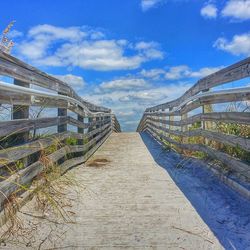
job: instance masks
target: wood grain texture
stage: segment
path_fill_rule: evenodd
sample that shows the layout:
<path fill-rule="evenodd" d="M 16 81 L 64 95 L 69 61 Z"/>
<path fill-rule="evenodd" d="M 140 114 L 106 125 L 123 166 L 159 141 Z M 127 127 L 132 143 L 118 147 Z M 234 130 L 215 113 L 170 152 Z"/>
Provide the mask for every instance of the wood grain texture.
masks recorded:
<path fill-rule="evenodd" d="M 84 109 L 76 104 L 72 100 L 71 102 L 66 100 L 62 98 L 54 98 L 52 95 L 51 97 L 37 96 L 30 94 L 21 94 L 15 91 L 7 91 L 1 92 L 0 90 L 0 103 L 14 105 L 12 104 L 18 105 L 35 106 L 53 108 L 64 108 L 73 111 L 73 112 L 82 116 L 86 116 L 86 113 Z M 101 114 L 99 112 L 98 116 L 104 116 L 109 115 L 110 117 L 111 113 L 109 112 L 102 112 L 102 110 L 100 110 Z M 94 112 L 93 115 L 95 115 Z"/>
<path fill-rule="evenodd" d="M 209 155 L 211 158 L 216 159 L 220 161 L 231 169 L 239 174 L 240 174 L 245 177 L 245 178 L 248 182 L 250 179 L 250 166 L 247 164 L 227 154 L 214 149 L 202 144 L 185 144 L 177 142 L 161 133 L 160 133 L 155 129 L 149 126 L 148 125 L 147 129 L 152 135 L 154 137 L 158 139 L 162 142 L 162 140 L 164 140 L 168 142 L 177 146 L 178 148 L 191 151 L 200 151 L 205 153 Z"/>
<path fill-rule="evenodd" d="M 84 100 L 76 94 L 76 92 L 66 83 L 35 68 L 10 55 L 0 51 L 0 75 L 8 76 L 18 80 L 45 88 L 58 92 L 62 93 L 68 96 L 76 99 L 80 101 L 89 108 L 90 111 L 97 112 L 110 112 L 110 109 L 109 109 L 95 105 Z"/>
<path fill-rule="evenodd" d="M 60 125 L 61 124 L 66 124 L 70 118 L 66 117 L 53 117 L 51 118 L 47 118 L 27 119 L 21 119 L 17 120 L 7 121 L 0 122 L 0 137 L 2 137 L 14 134 L 25 132 L 30 130 L 43 128 Z"/>
<path fill-rule="evenodd" d="M 147 123 L 151 126 L 159 130 L 173 135 L 180 136 L 189 137 L 202 136 L 209 139 L 219 142 L 223 143 L 223 144 L 235 147 L 239 147 L 249 152 L 250 152 L 250 140 L 249 138 L 245 138 L 233 135 L 226 134 L 214 131 L 205 130 L 201 129 L 197 129 L 183 132 L 181 131 L 175 130 L 171 130 L 161 126 L 157 126 L 153 123 L 148 121 Z"/>
<path fill-rule="evenodd" d="M 101 126 L 106 124 L 110 121 L 105 120 L 103 121 L 87 123 L 83 123 L 69 116 L 63 116 L 61 117 L 42 118 L 32 119 L 21 119 L 17 120 L 7 121 L 0 122 L 0 137 L 9 136 L 7 135 L 20 133 L 28 131 L 35 129 L 45 128 L 55 126 L 61 125 L 68 124 L 81 128 L 88 128 L 92 126 L 99 125 Z"/>
<path fill-rule="evenodd" d="M 70 153 L 77 152 L 80 150 L 89 149 L 90 146 L 94 145 L 84 156 L 76 158 L 66 160 L 60 165 L 61 169 L 61 174 L 65 173 L 68 169 L 74 166 L 84 162 L 91 156 L 110 135 L 113 132 L 108 128 L 95 138 L 85 145 L 73 146 L 66 146 L 51 154 L 47 156 L 51 164 L 53 164 L 66 155 Z M 44 166 L 42 162 L 38 161 L 23 169 L 14 174 L 0 183 L 0 205 L 1 211 L 3 208 L 3 204 L 10 195 L 21 188 L 25 189 L 24 185 L 26 186 L 32 183 L 32 180 L 39 174 L 43 172 Z M 26 187 L 27 191 L 29 189 Z"/>
<path fill-rule="evenodd" d="M 208 89 L 230 82 L 242 79 L 250 76 L 250 58 L 241 61 L 237 63 L 223 69 L 206 77 L 201 79 L 188 90 L 179 98 L 175 100 L 146 109 L 146 111 L 158 111 L 163 109 L 164 110 L 171 107 L 176 107 L 188 98 L 195 95 L 204 90 Z"/>
<path fill-rule="evenodd" d="M 193 110 L 203 106 L 204 105 L 215 104 L 231 102 L 244 101 L 249 101 L 250 99 L 250 94 L 248 93 L 236 93 L 234 94 L 215 95 L 213 96 L 206 96 L 198 98 L 190 103 L 189 103 L 185 105 L 180 109 L 172 113 L 168 112 L 158 111 L 154 113 L 146 112 L 145 113 L 146 115 L 151 116 L 171 115 L 170 114 L 177 116 L 180 116 Z"/>
<path fill-rule="evenodd" d="M 0 150 L 0 166 L 1 170 L 4 174 L 0 186 L 0 207 L 2 208 L 4 203 L 10 194 L 18 190 L 23 185 L 29 185 L 36 176 L 43 171 L 44 166 L 40 156 L 49 152 L 56 151 L 46 156 L 49 164 L 60 164 L 63 173 L 75 165 L 86 161 L 109 136 L 113 131 L 117 132 L 120 131 L 120 126 L 118 121 L 108 108 L 102 107 L 89 102 L 81 98 L 68 84 L 33 67 L 12 56 L 0 51 L 0 75 L 7 76 L 13 78 L 15 82 L 22 83 L 22 88 L 10 88 L 2 84 L 2 90 L 8 89 L 5 91 L 0 91 L 0 103 L 13 105 L 15 107 L 25 107 L 26 112 L 30 106 L 57 108 L 58 112 L 57 117 L 53 117 L 30 119 L 28 111 L 23 116 L 23 110 L 18 109 L 18 112 L 14 108 L 13 117 L 17 120 L 5 121 L 0 121 L 0 137 L 7 141 L 10 136 L 17 137 L 23 133 L 25 133 L 29 136 L 32 130 L 54 127 L 58 126 L 58 133 L 48 137 L 27 142 L 23 142 L 15 147 L 11 147 Z M 30 159 L 23 167 L 24 168 L 13 174 L 9 173 L 5 174 L 6 169 L 27 157 Z M 58 93 L 57 97 L 38 91 L 28 91 L 24 89 L 31 84 L 39 86 L 53 92 Z M 77 127 L 78 133 L 71 132 L 67 131 L 67 124 Z M 71 143 L 65 140 L 70 138 L 77 139 L 77 145 L 67 145 Z M 69 115 L 68 110 L 77 114 L 77 120 Z M 89 118 L 90 122 L 84 122 L 84 118 Z M 51 146 L 56 146 L 48 151 L 45 150 Z M 89 129 L 88 133 L 84 134 L 84 129 Z"/>
<path fill-rule="evenodd" d="M 204 121 L 224 122 L 225 123 L 234 123 L 241 124 L 250 125 L 250 113 L 248 112 L 213 112 L 209 113 L 199 114 L 189 117 L 186 119 L 179 121 L 160 120 L 161 123 L 170 125 L 175 126 L 182 126 L 190 124 L 193 124 L 197 122 Z M 154 122 L 159 121 L 156 115 L 156 118 L 153 118 L 153 115 L 147 118 L 147 119 L 152 121 Z"/>
<path fill-rule="evenodd" d="M 106 124 L 101 127 L 86 134 L 81 134 L 67 131 L 67 132 L 52 135 L 46 138 L 42 138 L 22 145 L 0 150 L 0 167 L 2 167 L 6 165 L 14 162 L 28 156 L 43 150 L 50 146 L 55 145 L 53 144 L 58 143 L 68 138 L 74 138 L 80 140 L 86 140 L 101 132 L 110 127 L 110 124 Z"/>

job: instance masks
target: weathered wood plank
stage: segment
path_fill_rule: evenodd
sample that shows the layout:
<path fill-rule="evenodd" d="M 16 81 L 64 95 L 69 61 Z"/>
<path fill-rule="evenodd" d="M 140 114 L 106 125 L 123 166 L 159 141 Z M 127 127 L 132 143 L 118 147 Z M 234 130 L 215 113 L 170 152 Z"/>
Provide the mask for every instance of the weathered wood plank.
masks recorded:
<path fill-rule="evenodd" d="M 58 117 L 66 117 L 68 112 L 67 108 L 58 108 L 57 111 Z M 62 123 L 64 124 L 59 124 L 57 125 L 57 129 L 58 133 L 61 133 L 67 131 L 67 123 Z M 63 95 L 63 93 L 59 92 L 58 93 L 59 95 Z"/>
<path fill-rule="evenodd" d="M 92 145 L 96 144 L 107 132 L 108 131 L 110 131 L 110 128 L 106 128 L 103 132 L 94 138 L 92 139 L 87 143 L 83 145 L 67 145 L 61 148 L 55 152 L 49 155 L 48 158 L 51 162 L 55 162 L 59 160 L 64 157 L 67 157 L 68 154 L 80 152 L 86 151 L 90 149 Z"/>
<path fill-rule="evenodd" d="M 66 132 L 58 134 L 51 135 L 50 137 L 46 138 L 42 138 L 38 140 L 27 143 L 22 145 L 0 150 L 0 167 L 2 167 L 6 165 L 16 161 L 33 154 L 45 149 L 50 146 L 51 146 L 68 138 L 74 138 L 80 140 L 84 140 L 89 138 L 103 131 L 111 125 L 107 124 L 98 129 L 94 130 L 87 134 L 82 134 L 71 132 Z"/>
<path fill-rule="evenodd" d="M 13 90 L 14 91 L 8 91 L 4 90 L 6 91 L 0 91 L 0 103 L 7 104 L 23 105 L 30 106 L 50 107 L 50 108 L 54 107 L 55 108 L 64 108 L 72 111 L 79 115 L 84 116 L 85 116 L 86 113 L 83 107 L 78 106 L 75 102 L 67 100 L 66 100 L 60 97 L 55 98 L 52 96 L 48 97 L 50 96 L 44 97 L 42 94 L 41 96 L 29 94 L 20 94 L 20 93 Z M 93 113 L 93 116 L 104 116 L 111 115 L 111 113 L 107 112 L 103 112 L 100 110 L 101 113 L 98 112 L 98 114 Z"/>
<path fill-rule="evenodd" d="M 161 123 L 170 125 L 175 126 L 181 126 L 191 124 L 202 121 L 211 121 L 218 122 L 233 123 L 249 125 L 250 123 L 250 112 L 210 112 L 212 113 L 198 114 L 187 118 L 187 119 L 180 121 L 176 121 L 160 120 Z M 158 118 L 153 118 L 153 114 L 151 117 L 146 118 L 154 122 L 158 122 Z"/>
<path fill-rule="evenodd" d="M 71 125 L 75 126 L 79 128 L 84 128 L 84 129 L 98 125 L 102 126 L 103 125 L 108 123 L 108 121 L 107 120 L 99 121 L 94 121 L 86 123 L 79 122 L 78 120 L 71 117 L 68 117 L 68 123 Z"/>
<path fill-rule="evenodd" d="M 215 104 L 231 102 L 244 101 L 249 101 L 250 99 L 250 93 L 238 93 L 236 94 L 229 94 L 219 95 L 209 96 L 205 96 L 198 98 L 192 102 L 185 105 L 180 109 L 176 111 L 169 113 L 171 112 L 166 112 L 158 111 L 154 113 L 146 112 L 145 113 L 146 115 L 151 116 L 155 116 L 168 115 L 172 114 L 173 115 L 180 116 L 185 113 L 189 112 L 204 105 Z"/>
<path fill-rule="evenodd" d="M 20 133 L 35 129 L 44 128 L 52 126 L 56 126 L 62 124 L 64 124 L 68 122 L 68 117 L 53 117 L 51 118 L 47 118 L 27 119 L 21 119 L 17 120 L 7 121 L 0 122 L 0 137 L 7 136 L 13 134 Z"/>
<path fill-rule="evenodd" d="M 80 101 L 90 109 L 90 111 L 97 112 L 110 112 L 110 109 L 109 109 L 92 104 L 84 100 L 76 94 L 72 88 L 67 84 L 62 81 L 43 72 L 31 66 L 12 56 L 1 51 L 0 52 L 0 75 L 8 76 L 27 83 L 32 84 L 58 92 L 62 93 L 68 96 L 76 99 Z"/>
<path fill-rule="evenodd" d="M 218 132 L 200 129 L 192 130 L 183 132 L 181 131 L 175 130 L 171 130 L 161 126 L 157 126 L 153 123 L 152 122 L 148 122 L 149 125 L 152 126 L 157 129 L 177 136 L 191 137 L 198 136 L 202 136 L 211 140 L 213 140 L 228 145 L 235 147 L 239 147 L 245 150 L 250 152 L 250 140 L 249 138 L 245 138 L 233 135 L 226 134 Z"/>
<path fill-rule="evenodd" d="M 27 190 L 26 184 L 30 183 L 37 175 L 43 171 L 43 165 L 42 163 L 38 161 L 38 162 L 32 164 L 26 168 L 13 175 L 7 179 L 1 182 L 0 187 L 0 207 L 2 211 L 3 206 L 2 206 L 4 202 L 11 194 L 19 189 L 23 189 L 23 191 Z"/>
<path fill-rule="evenodd" d="M 17 191 L 21 186 L 25 190 L 25 185 L 31 183 L 34 178 L 43 171 L 44 167 L 42 162 L 39 161 L 32 164 L 26 168 L 13 175 L 7 179 L 1 182 L 0 187 L 0 205 L 1 209 L 4 202 L 13 192 Z M 104 132 L 106 133 L 102 133 L 99 138 L 100 139 L 91 150 L 88 151 L 84 156 L 76 158 L 71 159 L 66 161 L 59 166 L 62 168 L 62 174 L 72 167 L 86 161 L 110 135 L 112 131 L 109 129 Z M 57 151 L 48 156 L 48 159 L 51 160 L 51 164 L 52 164 L 59 160 L 61 156 Z M 67 151 L 65 148 L 65 152 L 74 152 L 75 148 L 73 146 L 71 151 L 70 147 Z M 93 144 L 97 139 L 97 138 L 90 143 Z"/>
<path fill-rule="evenodd" d="M 170 143 L 175 145 L 181 149 L 192 151 L 199 151 L 203 152 L 207 154 L 214 159 L 217 159 L 230 168 L 234 171 L 243 176 L 248 180 L 250 180 L 250 166 L 241 161 L 227 154 L 211 148 L 208 146 L 200 144 L 184 144 L 177 142 L 174 140 L 164 135 L 159 133 L 154 129 L 152 127 L 148 127 L 147 129 L 153 136 L 157 138 L 161 141 L 161 139 L 165 140 Z"/>
<path fill-rule="evenodd" d="M 7 135 L 20 133 L 28 131 L 35 129 L 44 128 L 66 124 L 68 123 L 68 124 L 82 128 L 86 128 L 97 125 L 104 125 L 108 122 L 107 121 L 103 121 L 88 123 L 83 123 L 71 117 L 67 116 L 66 116 L 61 117 L 42 118 L 32 119 L 21 119 L 17 120 L 7 121 L 0 122 L 0 137 L 9 136 Z"/>
<path fill-rule="evenodd" d="M 171 107 L 175 107 L 179 105 L 188 98 L 195 95 L 201 91 L 212 88 L 216 86 L 224 84 L 230 82 L 242 79 L 250 76 L 250 58 L 241 61 L 237 63 L 223 69 L 204 78 L 200 80 L 188 90 L 180 97 L 175 100 L 146 109 L 146 111 L 157 111 L 163 109 L 163 110 Z"/>
<path fill-rule="evenodd" d="M 7 76 L 12 77 L 21 81 L 29 83 L 29 84 L 33 84 L 59 92 L 59 91 L 70 96 L 74 95 L 73 94 L 73 90 L 65 83 L 31 66 L 12 56 L 1 51 L 0 52 L 0 74 L 3 75 Z"/>
<path fill-rule="evenodd" d="M 218 96 L 218 95 L 211 96 L 207 97 L 203 97 L 198 99 L 191 103 L 184 106 L 181 110 L 176 112 L 176 115 L 181 115 L 182 113 L 186 113 L 191 111 L 204 105 L 215 104 L 231 102 L 245 101 L 249 101 L 250 99 L 250 94 L 248 93 L 238 93 L 236 94 L 227 94 Z"/>

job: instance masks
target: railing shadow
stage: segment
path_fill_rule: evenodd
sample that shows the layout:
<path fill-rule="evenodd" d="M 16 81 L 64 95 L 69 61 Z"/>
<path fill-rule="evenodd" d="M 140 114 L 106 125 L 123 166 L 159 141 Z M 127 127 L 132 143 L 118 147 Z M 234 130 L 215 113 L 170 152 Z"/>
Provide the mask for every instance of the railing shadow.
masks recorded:
<path fill-rule="evenodd" d="M 250 249 L 250 202 L 242 197 L 219 180 L 205 165 L 205 163 L 200 160 L 190 158 L 186 158 L 172 151 L 168 151 L 161 146 L 156 140 L 147 133 L 141 133 L 141 137 L 157 164 L 166 170 L 179 188 L 190 202 L 203 220 L 213 232 L 225 249 Z"/>

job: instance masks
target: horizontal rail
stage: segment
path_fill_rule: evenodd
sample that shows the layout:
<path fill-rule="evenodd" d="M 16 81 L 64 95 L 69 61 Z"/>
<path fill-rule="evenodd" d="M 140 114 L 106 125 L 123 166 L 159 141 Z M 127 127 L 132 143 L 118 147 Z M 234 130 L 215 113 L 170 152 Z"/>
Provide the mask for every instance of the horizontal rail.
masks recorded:
<path fill-rule="evenodd" d="M 180 97 L 173 101 L 162 104 L 146 109 L 147 113 L 149 111 L 155 111 L 162 110 L 175 107 L 179 105 L 187 99 L 197 94 L 202 91 L 209 89 L 216 86 L 224 84 L 230 82 L 242 79 L 250 76 L 250 58 L 241 61 L 210 75 L 200 80 L 192 87 L 188 90 Z"/>
<path fill-rule="evenodd" d="M 212 159 L 216 159 L 230 168 L 235 172 L 231 175 L 236 175 L 245 180 L 249 178 L 250 168 L 249 164 L 250 140 L 250 108 L 249 104 L 250 98 L 250 87 L 240 87 L 215 91 L 210 89 L 212 88 L 227 83 L 245 78 L 250 76 L 250 57 L 208 76 L 200 80 L 180 97 L 172 101 L 151 107 L 146 109 L 138 125 L 137 130 L 139 132 L 145 131 L 150 132 L 152 136 L 159 139 L 163 139 L 162 143 L 168 142 L 171 146 L 175 145 L 179 153 L 189 154 L 193 151 L 198 151 L 206 153 Z M 214 109 L 214 104 L 223 104 L 231 105 L 232 102 L 236 105 L 226 109 L 221 105 L 216 107 L 216 113 Z M 238 104 L 242 105 L 238 112 L 236 108 Z M 188 113 L 195 110 L 195 115 Z M 238 159 L 232 156 L 236 156 L 240 159 Z"/>
<path fill-rule="evenodd" d="M 120 125 L 116 117 L 110 109 L 93 104 L 81 98 L 77 94 L 68 84 L 33 67 L 1 51 L 0 52 L 0 75 L 7 76 L 14 79 L 14 83 L 11 84 L 0 81 L 0 105 L 7 105 L 10 110 L 11 120 L 4 120 L 0 121 L 0 137 L 1 141 L 0 160 L 0 210 L 3 210 L 3 204 L 12 193 L 18 192 L 20 185 L 29 186 L 33 180 L 41 173 L 46 169 L 55 165 L 59 165 L 61 173 L 63 173 L 73 166 L 83 163 L 88 159 L 109 136 L 113 132 L 120 132 Z M 51 127 L 57 128 L 57 133 L 45 138 L 37 136 L 37 129 L 41 129 L 48 128 L 50 132 L 54 132 Z M 55 108 L 54 117 L 41 117 L 41 112 L 45 112 L 47 108 Z M 34 112 L 38 111 L 35 118 L 30 118 L 33 105 L 37 107 Z M 42 87 L 48 90 L 30 89 L 30 84 Z M 66 125 L 71 125 L 77 128 L 77 133 L 68 131 L 71 127 Z M 42 161 L 44 155 L 48 161 L 49 166 L 43 166 L 47 164 Z M 75 119 L 72 117 L 69 111 L 73 111 Z M 43 130 L 40 130 L 41 136 L 45 136 Z M 8 170 L 13 168 L 13 172 Z"/>
<path fill-rule="evenodd" d="M 213 112 L 209 113 L 203 114 L 198 114 L 187 118 L 180 121 L 162 120 L 164 119 L 152 118 L 150 115 L 149 120 L 165 124 L 176 126 L 182 126 L 197 123 L 195 122 L 206 121 L 210 121 L 219 122 L 217 121 L 228 123 L 233 123 L 237 122 L 238 124 L 242 124 L 249 125 L 250 123 L 250 113 L 246 112 Z"/>
<path fill-rule="evenodd" d="M 26 168 L 21 170 L 0 183 L 0 206 L 2 207 L 4 202 L 6 201 L 6 197 L 8 197 L 13 193 L 19 190 L 20 186 L 23 186 L 31 183 L 34 178 L 40 174 L 44 170 L 44 166 L 42 162 L 41 161 L 37 161 Z M 111 131 L 104 133 L 96 145 L 89 150 L 84 156 L 71 159 L 67 160 L 60 165 L 61 173 L 62 174 L 72 167 L 80 164 L 85 162 L 103 143 L 109 136 L 111 132 Z M 56 163 L 60 156 L 55 154 L 56 153 L 52 153 L 52 154 L 48 156 L 51 160 L 51 164 Z"/>
<path fill-rule="evenodd" d="M 85 123 L 79 121 L 69 116 L 67 117 L 69 119 L 67 120 L 68 124 L 75 126 L 79 128 L 83 128 L 84 129 L 89 128 L 95 126 L 102 125 L 107 123 L 111 123 L 110 122 L 109 120 L 103 120 L 105 121 L 99 120 L 101 121 L 96 121 Z"/>
<path fill-rule="evenodd" d="M 110 112 L 110 109 L 104 108 L 90 103 L 84 100 L 76 94 L 74 90 L 67 84 L 62 81 L 43 72 L 29 65 L 10 55 L 0 51 L 0 75 L 4 75 L 7 76 L 12 77 L 18 80 L 45 88 L 58 92 L 62 93 L 72 98 L 81 102 L 88 107 L 89 110 L 95 112 Z"/>
<path fill-rule="evenodd" d="M 194 102 L 198 100 L 200 105 L 198 106 L 202 106 L 201 101 L 206 100 L 206 105 L 208 97 L 212 98 L 208 100 L 216 100 L 210 103 L 214 103 L 213 104 L 217 101 L 221 102 L 234 101 L 239 101 L 243 99 L 249 100 L 250 98 L 249 96 L 250 92 L 250 87 L 246 87 L 244 88 L 239 88 L 223 90 L 218 91 L 208 92 L 192 96 L 188 98 L 171 111 L 167 112 L 156 111 L 148 112 L 147 111 L 144 113 L 150 115 L 156 113 L 160 115 L 163 114 L 168 115 L 175 114 L 176 112 L 182 110 L 185 105 L 191 103 L 189 102 Z M 248 96 L 247 97 L 247 98 L 244 97 Z M 218 98 L 218 100 L 215 99 Z M 190 111 L 193 109 L 189 110 Z"/>
<path fill-rule="evenodd" d="M 92 139 L 87 143 L 83 145 L 67 145 L 61 148 L 55 152 L 48 156 L 48 159 L 53 162 L 57 161 L 64 157 L 67 157 L 68 154 L 73 153 L 81 152 L 89 150 L 89 148 L 93 145 L 98 142 L 99 139 L 103 137 L 103 135 L 108 133 L 111 129 L 110 128 L 106 128 L 101 134 L 96 137 Z"/>
<path fill-rule="evenodd" d="M 87 115 L 91 115 L 95 116 L 101 114 L 107 114 L 104 112 L 92 112 L 83 102 L 68 96 L 51 93 L 49 93 L 42 91 L 28 88 L 15 85 L 11 85 L 7 83 L 3 82 L 0 81 L 0 88 L 1 90 L 15 93 L 22 94 L 26 94 L 31 96 L 31 100 L 30 101 L 31 105 L 34 104 L 35 104 L 36 100 L 32 97 L 39 97 L 48 98 L 52 100 L 58 100 L 58 101 L 62 100 L 67 102 L 69 107 L 69 104 L 73 105 L 77 105 L 82 108 L 84 109 L 84 113 Z"/>
<path fill-rule="evenodd" d="M 86 134 L 82 134 L 73 132 L 69 132 L 69 131 L 57 134 L 54 134 L 46 138 L 42 138 L 31 142 L 25 143 L 25 144 L 0 150 L 0 167 L 2 167 L 6 165 L 24 158 L 33 154 L 41 151 L 53 145 L 63 141 L 64 140 L 68 138 L 72 138 L 82 140 L 86 140 L 100 132 L 104 131 L 106 128 L 110 127 L 110 124 L 109 124 L 104 125 L 104 126 L 94 130 Z"/>
<path fill-rule="evenodd" d="M 85 129 L 93 126 L 102 125 L 110 121 L 96 121 L 87 123 L 83 123 L 69 116 L 65 116 L 63 117 L 52 117 L 46 118 L 24 119 L 20 119 L 0 122 L 0 137 L 8 136 L 11 135 L 26 132 L 32 130 L 51 127 L 65 124 L 69 124 L 81 128 Z"/>
<path fill-rule="evenodd" d="M 218 142 L 223 142 L 223 144 L 229 145 L 234 147 L 238 147 L 238 146 L 247 151 L 250 152 L 250 138 L 246 138 L 228 134 L 224 134 L 219 132 L 211 131 L 208 130 L 198 129 L 182 132 L 183 131 L 173 130 L 167 129 L 166 127 L 158 126 L 151 122 L 147 121 L 147 124 L 159 130 L 173 135 L 180 136 L 191 137 L 202 136 L 208 139 L 217 141 Z"/>
<path fill-rule="evenodd" d="M 214 149 L 202 144 L 185 144 L 177 142 L 174 140 L 162 134 L 160 134 L 157 130 L 150 128 L 146 129 L 150 131 L 148 132 L 155 134 L 161 141 L 161 139 L 165 140 L 170 143 L 175 145 L 182 149 L 186 150 L 195 151 L 199 151 L 203 152 L 207 154 L 211 157 L 219 160 L 226 165 L 230 167 L 230 168 L 238 173 L 242 174 L 244 176 L 249 180 L 250 180 L 250 170 L 249 165 L 227 154 Z"/>
<path fill-rule="evenodd" d="M 67 117 L 53 117 L 47 118 L 27 119 L 22 119 L 7 121 L 0 122 L 0 137 L 2 137 L 24 132 L 32 130 L 37 129 L 45 128 L 60 125 L 67 124 L 69 120 L 70 119 L 66 116 Z"/>

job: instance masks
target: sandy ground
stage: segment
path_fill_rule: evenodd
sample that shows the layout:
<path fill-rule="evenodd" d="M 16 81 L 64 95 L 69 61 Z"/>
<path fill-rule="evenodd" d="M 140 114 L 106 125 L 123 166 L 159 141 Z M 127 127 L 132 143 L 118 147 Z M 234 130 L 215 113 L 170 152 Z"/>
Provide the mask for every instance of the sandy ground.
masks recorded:
<path fill-rule="evenodd" d="M 238 232 L 232 232 L 225 235 L 225 231 L 230 230 L 228 221 L 222 216 L 219 221 L 215 213 L 221 214 L 227 212 L 226 218 L 230 220 L 231 216 L 235 219 L 237 215 L 231 210 L 230 199 L 224 205 L 222 200 L 218 205 L 216 211 L 214 206 L 212 211 L 209 210 L 211 203 L 215 201 L 204 192 L 208 184 L 203 182 L 194 174 L 193 181 L 188 170 L 185 182 L 172 171 L 184 172 L 184 169 L 175 169 L 176 162 L 181 160 L 178 155 L 164 151 L 157 142 L 145 134 L 141 136 L 137 133 L 121 133 L 112 135 L 88 162 L 87 166 L 79 166 L 66 173 L 74 176 L 85 188 L 78 190 L 78 194 L 68 189 L 68 196 L 73 198 L 71 210 L 72 218 L 72 223 L 59 222 L 55 224 L 44 219 L 39 219 L 29 215 L 37 215 L 33 200 L 27 204 L 19 215 L 28 224 L 36 225 L 36 230 L 30 231 L 30 242 L 18 245 L 7 243 L 2 249 L 127 249 L 221 249 L 225 248 L 230 249 L 247 249 L 249 236 L 245 230 L 249 229 L 249 224 L 244 220 L 245 226 L 237 228 Z M 215 192 L 227 190 L 225 194 L 221 192 L 220 197 L 231 196 L 231 200 L 235 198 L 233 205 L 238 201 L 235 193 L 218 182 L 211 183 L 218 186 L 222 185 L 223 189 L 215 188 Z M 249 203 L 243 199 L 240 204 L 246 208 L 250 208 Z M 221 232 L 215 229 L 214 222 L 218 228 L 224 228 L 223 240 Z M 238 235 L 238 239 L 233 238 L 231 234 Z M 235 229 L 231 221 L 231 229 Z"/>

